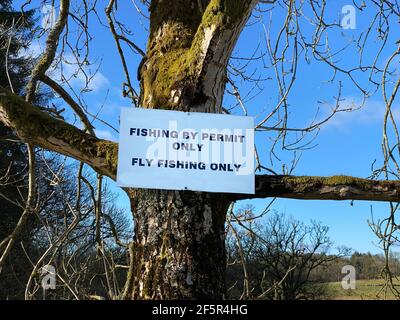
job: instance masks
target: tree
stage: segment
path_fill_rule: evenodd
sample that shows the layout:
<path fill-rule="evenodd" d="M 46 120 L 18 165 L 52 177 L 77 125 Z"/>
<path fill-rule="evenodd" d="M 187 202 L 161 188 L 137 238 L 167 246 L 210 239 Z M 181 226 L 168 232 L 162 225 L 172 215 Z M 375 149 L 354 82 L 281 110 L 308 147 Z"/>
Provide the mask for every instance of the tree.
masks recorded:
<path fill-rule="evenodd" d="M 263 286 L 267 292 L 264 297 L 283 300 L 292 300 L 297 299 L 312 298 L 315 293 L 315 289 L 310 282 L 310 276 L 319 266 L 326 266 L 331 262 L 336 260 L 340 257 L 348 254 L 348 250 L 342 250 L 337 254 L 328 254 L 332 247 L 332 243 L 327 234 L 329 229 L 327 227 L 315 222 L 308 226 L 301 222 L 293 219 L 289 219 L 282 215 L 275 213 L 269 219 L 262 233 L 264 236 L 265 242 L 260 243 L 256 249 L 254 254 L 256 259 L 260 262 L 264 269 L 265 275 Z"/>
<path fill-rule="evenodd" d="M 230 223 L 230 231 L 228 235 L 229 276 L 230 298 L 245 298 L 287 300 L 320 298 L 325 293 L 322 282 L 329 282 L 318 278 L 319 274 L 323 275 L 325 271 L 318 271 L 330 266 L 334 263 L 349 255 L 350 250 L 345 248 L 338 248 L 337 253 L 334 252 L 333 244 L 328 235 L 328 227 L 314 221 L 308 225 L 293 218 L 286 217 L 284 213 L 270 212 L 262 223 L 253 220 L 256 215 L 250 207 L 244 210 L 240 209 L 235 213 L 231 213 L 231 223 L 235 222 L 239 225 L 235 227 Z M 329 274 L 340 272 L 341 268 L 338 268 Z M 243 280 L 243 286 L 238 279 Z M 244 275 L 235 274 L 235 271 Z M 238 267 L 243 271 L 237 271 Z"/>
<path fill-rule="evenodd" d="M 132 231 L 125 211 L 117 207 L 115 197 L 106 184 L 96 178 L 94 174 L 82 169 L 81 165 L 66 163 L 65 159 L 53 154 L 46 156 L 45 163 L 38 163 L 38 188 L 41 192 L 38 196 L 39 208 L 36 212 L 36 225 L 30 245 L 34 250 L 26 250 L 25 255 L 29 257 L 28 276 L 20 280 L 24 290 L 17 298 L 37 299 L 113 299 L 121 293 L 126 273 L 125 265 L 126 261 L 126 245 L 128 238 Z M 44 266 L 52 266 L 56 271 L 56 287 L 51 290 L 42 290 L 41 275 Z"/>
<path fill-rule="evenodd" d="M 325 177 L 293 176 L 288 173 L 256 176 L 256 195 L 232 195 L 201 192 L 125 188 L 130 199 L 135 228 L 133 240 L 130 247 L 131 261 L 123 298 L 143 299 L 178 298 L 222 298 L 226 291 L 224 280 L 226 258 L 224 225 L 228 206 L 233 201 L 251 198 L 280 197 L 298 199 L 307 199 L 399 201 L 400 180 L 389 180 L 392 175 L 388 163 L 396 164 L 388 138 L 384 143 L 387 160 L 380 173 L 386 174 L 386 180 L 366 179 L 343 176 Z M 115 18 L 118 1 L 110 0 L 106 12 L 109 29 L 113 35 L 126 77 L 123 92 L 135 105 L 145 108 L 160 108 L 184 111 L 218 113 L 223 111 L 222 102 L 227 81 L 227 67 L 233 49 L 246 23 L 257 5 L 271 7 L 278 3 L 274 1 L 243 0 L 239 1 L 213 0 L 141 1 L 150 11 L 149 34 L 146 52 L 139 67 L 140 95 L 135 91 L 121 44 L 126 43 L 139 54 L 145 53 L 127 37 L 128 31 Z M 74 22 L 80 27 L 82 38 L 89 41 L 86 18 L 89 12 L 98 12 L 86 4 L 80 17 L 72 13 L 73 7 L 70 0 L 61 0 L 57 20 L 48 32 L 45 49 L 32 71 L 24 98 L 0 88 L 0 120 L 27 143 L 51 150 L 86 163 L 100 174 L 115 180 L 118 144 L 97 138 L 84 108 L 58 83 L 46 73 L 56 60 L 57 51 L 62 52 L 68 48 L 67 25 Z M 367 66 L 361 65 L 349 70 L 341 68 L 332 61 L 335 55 L 329 50 L 321 49 L 321 40 L 329 27 L 337 27 L 338 23 L 329 23 L 324 21 L 325 1 L 309 0 L 308 4 L 316 18 L 312 24 L 314 32 L 310 41 L 303 36 L 298 20 L 302 15 L 302 1 L 279 1 L 280 5 L 287 10 L 287 17 L 279 34 L 276 48 L 272 50 L 273 69 L 279 68 L 279 102 L 271 114 L 277 115 L 279 109 L 284 114 L 277 124 L 267 127 L 268 116 L 256 127 L 260 130 L 277 130 L 284 142 L 289 131 L 304 134 L 316 130 L 340 109 L 340 89 L 337 99 L 337 106 L 326 120 L 299 129 L 287 127 L 287 96 L 296 78 L 298 51 L 300 45 L 317 60 L 326 63 L 336 72 L 349 77 L 362 92 L 367 94 L 356 81 L 354 73 L 368 71 L 389 77 L 388 67 L 382 71 L 374 64 Z M 32 102 L 39 83 L 47 85 L 69 105 L 84 126 L 82 130 L 35 106 Z M 388 1 L 376 2 L 376 17 L 398 16 L 397 6 Z M 391 123 L 390 109 L 397 92 L 396 88 L 388 98 L 386 119 Z M 294 49 L 294 58 L 289 66 L 285 57 L 288 46 Z M 86 58 L 78 63 L 78 69 L 88 62 Z M 84 56 L 77 46 L 77 58 Z M 287 43 L 279 43 L 286 38 Z M 370 82 L 377 83 L 373 77 Z M 278 56 L 282 46 L 282 55 Z"/>

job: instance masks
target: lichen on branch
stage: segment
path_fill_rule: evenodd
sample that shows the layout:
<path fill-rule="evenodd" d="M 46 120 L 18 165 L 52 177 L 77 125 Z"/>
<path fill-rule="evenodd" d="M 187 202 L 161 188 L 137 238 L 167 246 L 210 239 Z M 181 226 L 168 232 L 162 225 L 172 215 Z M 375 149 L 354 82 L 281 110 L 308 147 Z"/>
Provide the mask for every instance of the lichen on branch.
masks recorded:
<path fill-rule="evenodd" d="M 256 178 L 256 191 L 255 195 L 235 195 L 236 199 L 262 198 L 273 197 L 312 200 L 363 200 L 400 202 L 400 181 L 388 180 L 373 180 L 341 175 L 327 177 L 315 176 L 296 176 L 274 175 L 258 175 Z"/>
<path fill-rule="evenodd" d="M 147 108 L 158 108 L 187 110 L 190 105 L 201 104 L 206 98 L 202 92 L 203 71 L 206 64 L 212 59 L 207 59 L 207 55 L 212 55 L 217 46 L 225 46 L 221 41 L 223 35 L 226 42 L 236 42 L 236 30 L 241 23 L 248 18 L 248 13 L 257 1 L 233 1 L 221 0 L 201 1 L 205 9 L 200 8 L 199 1 L 188 1 L 182 0 L 172 1 L 153 1 L 150 10 L 150 35 L 147 47 L 146 61 L 140 70 L 141 80 L 141 105 Z M 219 66 L 214 64 L 213 68 L 222 68 L 225 74 L 226 66 L 230 53 L 228 49 Z M 231 36 L 225 36 L 230 31 Z"/>
<path fill-rule="evenodd" d="M 118 145 L 110 141 L 99 139 L 92 135 L 86 133 L 72 125 L 52 117 L 35 106 L 27 102 L 20 97 L 4 89 L 0 88 L 0 121 L 15 130 L 18 136 L 26 142 L 30 142 L 46 149 L 58 152 L 84 162 L 92 166 L 95 171 L 115 179 L 117 164 Z"/>

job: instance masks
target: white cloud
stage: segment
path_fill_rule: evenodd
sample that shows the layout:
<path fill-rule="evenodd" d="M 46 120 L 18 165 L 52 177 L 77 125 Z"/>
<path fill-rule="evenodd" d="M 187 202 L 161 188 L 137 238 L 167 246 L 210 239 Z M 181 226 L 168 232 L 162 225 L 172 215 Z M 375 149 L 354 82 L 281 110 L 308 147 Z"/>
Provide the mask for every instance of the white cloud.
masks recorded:
<path fill-rule="evenodd" d="M 110 85 L 110 81 L 104 76 L 104 74 L 98 71 L 92 79 L 91 78 L 90 86 L 95 92 L 99 90 L 109 86 Z"/>
<path fill-rule="evenodd" d="M 99 71 L 89 67 L 84 68 L 86 75 L 80 70 L 78 70 L 75 59 L 71 53 L 66 53 L 63 57 L 61 65 L 56 67 L 55 69 L 53 65 L 53 70 L 49 72 L 50 76 L 57 81 L 61 81 L 61 71 L 64 78 L 68 80 L 70 85 L 77 91 L 84 88 L 86 84 L 86 77 L 90 79 L 88 87 L 92 92 L 96 93 L 105 88 L 110 86 L 110 82 L 104 74 Z"/>
<path fill-rule="evenodd" d="M 61 70 L 62 70 L 64 78 L 68 79 L 70 85 L 77 91 L 84 88 L 86 84 L 86 77 L 82 71 L 77 72 L 77 67 L 75 58 L 70 52 L 63 55 L 62 68 L 58 64 L 56 68 L 53 63 L 52 69 L 48 73 L 51 78 L 58 82 L 61 82 Z M 96 93 L 106 88 L 110 88 L 110 82 L 104 74 L 92 66 L 92 68 L 88 67 L 84 69 L 86 76 L 90 78 L 89 89 Z M 19 56 L 37 58 L 45 51 L 45 45 L 39 41 L 36 40 L 31 42 L 30 46 L 27 49 L 20 49 Z"/>
<path fill-rule="evenodd" d="M 41 11 L 43 15 L 43 17 L 41 21 L 42 28 L 45 30 L 50 30 L 55 24 L 57 16 L 57 12 L 54 6 L 52 5 L 43 5 L 43 8 L 42 6 Z"/>
<path fill-rule="evenodd" d="M 19 56 L 24 57 L 29 57 L 36 58 L 40 56 L 40 55 L 43 51 L 43 47 L 40 43 L 39 41 L 32 41 L 27 49 L 21 48 L 19 51 Z"/>
<path fill-rule="evenodd" d="M 109 130 L 96 129 L 95 132 L 96 134 L 99 138 L 108 140 L 115 141 L 116 143 L 116 139 L 111 131 Z"/>
<path fill-rule="evenodd" d="M 382 101 L 372 100 L 367 100 L 361 108 L 356 109 L 362 105 L 361 101 L 353 98 L 347 98 L 342 101 L 340 105 L 340 109 L 344 109 L 353 108 L 355 111 L 347 112 L 339 112 L 332 117 L 329 121 L 321 127 L 326 129 L 330 128 L 339 129 L 348 129 L 355 125 L 369 126 L 378 124 L 383 123 L 384 116 L 386 109 L 385 105 Z M 400 107 L 397 105 L 392 106 L 392 111 L 395 117 L 400 121 Z M 331 110 L 334 108 L 330 105 L 329 110 Z"/>

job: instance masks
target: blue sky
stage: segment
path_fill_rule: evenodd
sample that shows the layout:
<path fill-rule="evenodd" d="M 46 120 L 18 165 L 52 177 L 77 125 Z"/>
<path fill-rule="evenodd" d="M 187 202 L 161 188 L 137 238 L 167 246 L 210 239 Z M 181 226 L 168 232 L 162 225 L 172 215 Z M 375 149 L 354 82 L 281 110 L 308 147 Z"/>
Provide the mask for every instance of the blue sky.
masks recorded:
<path fill-rule="evenodd" d="M 361 110 L 350 113 L 340 113 L 323 127 L 314 143 L 315 148 L 301 152 L 301 159 L 293 173 L 299 175 L 331 175 L 340 174 L 366 177 L 371 174 L 371 163 L 376 159 L 378 164 L 381 160 L 382 123 L 384 108 L 379 92 L 368 100 Z M 367 220 L 371 218 L 371 209 L 377 219 L 388 214 L 388 204 L 356 201 L 351 205 L 350 201 L 311 201 L 278 199 L 273 208 L 303 221 L 317 220 L 330 227 L 330 236 L 336 245 L 344 245 L 359 251 L 380 252 L 376 238 L 368 227 Z M 101 118 L 118 128 L 118 118 L 121 107 L 129 107 L 131 102 L 121 96 L 121 85 L 124 80 L 122 66 L 111 33 L 92 15 L 90 22 L 92 39 L 89 60 L 98 62 L 89 69 L 93 72 L 99 67 L 92 84 L 93 91 L 85 95 L 85 101 L 91 113 L 98 113 Z M 333 73 L 325 64 L 312 62 L 308 65 L 303 58 L 299 65 L 297 81 L 289 97 L 290 107 L 289 127 L 306 127 L 320 105 L 321 110 L 317 118 L 321 119 L 329 113 L 329 109 L 334 103 L 338 86 L 327 82 Z M 278 7 L 272 11 L 273 22 L 269 28 L 269 11 L 250 20 L 257 23 L 251 24 L 244 30 L 233 54 L 236 57 L 249 57 L 256 51 L 258 56 L 266 51 L 265 30 L 270 30 L 271 37 L 274 39 L 284 19 L 285 10 Z M 148 21 L 136 11 L 132 1 L 119 1 L 118 20 L 125 22 L 133 33 L 132 40 L 144 50 L 146 46 Z M 278 88 L 273 80 L 266 80 L 261 85 L 261 93 L 252 99 L 244 102 L 250 114 L 256 117 L 256 123 L 276 104 Z M 264 132 L 258 134 L 256 140 L 261 159 L 265 159 L 265 165 L 280 173 L 283 164 L 289 165 L 292 157 L 292 152 L 278 151 L 281 161 L 269 162 L 269 150 L 275 133 Z M 338 48 L 343 46 L 353 37 L 357 37 L 371 21 L 372 12 L 368 8 L 362 13 L 357 13 L 356 30 L 346 30 L 338 28 L 330 36 L 331 46 Z M 339 74 L 336 78 L 343 83 L 343 106 L 361 102 L 361 95 L 347 77 Z M 264 78 L 272 76 L 273 69 L 264 66 L 262 59 L 249 63 L 248 70 Z M 327 16 L 332 20 L 340 21 L 342 7 L 353 2 L 339 0 L 329 4 Z M 137 89 L 136 70 L 141 58 L 124 47 L 131 74 Z M 95 124 L 99 137 L 118 141 L 118 133 L 96 120 Z M 354 65 L 357 58 L 355 50 L 351 48 L 337 58 L 342 66 Z M 112 182 L 108 182 L 119 195 L 119 204 L 129 209 L 128 197 Z M 243 97 L 252 92 L 252 84 L 235 79 Z M 372 59 L 377 49 L 377 41 L 372 38 L 365 56 L 367 61 Z M 383 51 L 380 66 L 384 64 L 397 39 L 390 38 L 388 42 L 393 44 Z M 262 210 L 269 200 L 258 199 L 241 203 L 252 203 L 258 210 Z M 31 54 L 37 54 L 43 46 L 43 39 L 39 39 L 32 45 Z M 223 103 L 226 108 L 235 104 L 235 100 L 227 95 Z M 82 76 L 78 75 L 72 82 L 73 88 L 78 88 L 82 83 Z M 41 1 L 34 0 L 28 8 L 41 8 Z M 99 7 L 97 12 L 105 23 L 104 9 Z M 310 32 L 311 28 L 303 20 L 302 26 L 306 32 Z M 234 108 L 233 113 L 242 115 L 241 108 Z M 65 64 L 66 72 L 72 74 L 72 67 Z M 304 14 L 310 14 L 309 9 L 305 9 Z M 73 58 L 65 54 L 66 59 Z M 243 62 L 235 60 L 234 64 Z"/>

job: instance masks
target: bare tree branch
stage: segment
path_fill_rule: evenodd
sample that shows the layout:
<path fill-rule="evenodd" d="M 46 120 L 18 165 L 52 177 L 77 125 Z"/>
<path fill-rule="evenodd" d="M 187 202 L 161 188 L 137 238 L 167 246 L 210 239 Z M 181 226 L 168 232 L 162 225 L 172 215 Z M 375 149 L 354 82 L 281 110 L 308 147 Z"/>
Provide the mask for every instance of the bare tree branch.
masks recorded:
<path fill-rule="evenodd" d="M 60 36 L 63 31 L 68 19 L 70 0 L 61 0 L 60 3 L 59 16 L 54 26 L 51 30 L 46 41 L 46 48 L 40 59 L 36 65 L 32 72 L 31 78 L 27 86 L 26 101 L 32 101 L 34 95 L 36 91 L 36 87 L 40 76 L 45 74 L 48 69 L 53 61 L 56 54 L 57 49 Z"/>
<path fill-rule="evenodd" d="M 0 89 L 0 121 L 16 131 L 18 136 L 39 146 L 48 150 L 55 151 L 65 155 L 84 162 L 90 165 L 99 173 L 115 179 L 116 173 L 118 146 L 115 142 L 99 139 L 92 135 L 85 133 L 81 130 L 63 121 L 54 118 L 46 113 L 41 111 L 36 107 L 4 89 Z"/>
<path fill-rule="evenodd" d="M 244 199 L 274 197 L 311 200 L 363 200 L 400 202 L 400 181 L 376 180 L 372 180 L 346 176 L 333 176 L 329 177 L 307 176 L 260 175 L 256 175 L 256 190 L 255 195 L 237 195 L 233 197 L 237 199 Z"/>
<path fill-rule="evenodd" d="M 49 77 L 44 74 L 40 76 L 40 80 L 53 89 L 56 93 L 60 95 L 63 100 L 66 101 L 77 115 L 81 121 L 85 128 L 90 134 L 95 135 L 93 126 L 88 119 L 86 115 L 80 106 L 68 93 L 63 87 Z"/>

